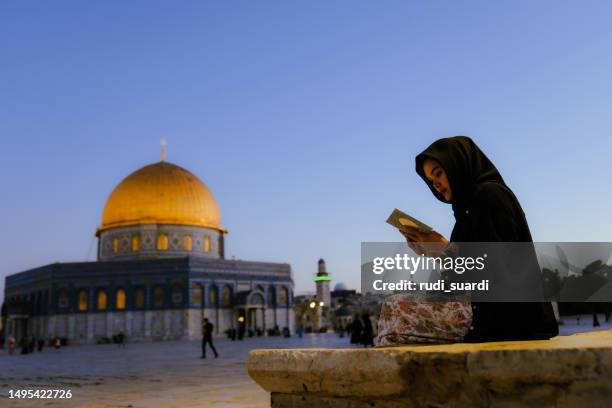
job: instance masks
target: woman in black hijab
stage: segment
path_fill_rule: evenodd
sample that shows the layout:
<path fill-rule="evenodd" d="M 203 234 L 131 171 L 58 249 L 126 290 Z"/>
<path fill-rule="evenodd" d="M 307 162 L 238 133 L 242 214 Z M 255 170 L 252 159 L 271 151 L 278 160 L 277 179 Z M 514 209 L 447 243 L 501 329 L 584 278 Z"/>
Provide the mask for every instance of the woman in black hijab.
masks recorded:
<path fill-rule="evenodd" d="M 452 205 L 456 222 L 450 238 L 450 242 L 533 242 L 525 216 L 517 199 L 493 164 L 469 137 L 457 136 L 436 141 L 416 157 L 416 170 L 439 200 Z M 558 328 L 550 302 L 471 302 L 471 322 L 466 334 L 461 340 L 468 342 L 476 342 L 510 340 L 547 339 L 558 335 Z M 402 232 L 412 248 L 423 249 L 418 243 L 431 242 L 447 244 L 447 239 L 435 232 L 424 236 L 416 228 L 404 227 Z M 517 274 L 538 274 L 538 269 L 527 271 L 516 271 Z"/>

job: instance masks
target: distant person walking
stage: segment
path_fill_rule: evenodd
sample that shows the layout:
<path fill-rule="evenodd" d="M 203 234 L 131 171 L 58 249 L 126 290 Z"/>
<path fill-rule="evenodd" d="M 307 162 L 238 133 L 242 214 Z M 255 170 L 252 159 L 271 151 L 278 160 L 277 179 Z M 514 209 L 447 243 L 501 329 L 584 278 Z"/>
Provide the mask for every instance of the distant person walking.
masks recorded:
<path fill-rule="evenodd" d="M 216 359 L 219 356 L 213 344 L 212 340 L 212 336 L 214 325 L 207 320 L 205 317 L 204 322 L 202 329 L 202 354 L 201 358 L 204 359 L 206 358 L 206 344 L 209 344 L 214 353 Z"/>

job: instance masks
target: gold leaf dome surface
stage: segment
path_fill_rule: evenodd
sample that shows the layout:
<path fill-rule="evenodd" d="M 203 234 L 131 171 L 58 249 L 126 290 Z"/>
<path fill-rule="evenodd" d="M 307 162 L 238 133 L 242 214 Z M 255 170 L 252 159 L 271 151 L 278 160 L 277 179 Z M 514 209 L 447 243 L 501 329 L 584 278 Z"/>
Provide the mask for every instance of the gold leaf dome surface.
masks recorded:
<path fill-rule="evenodd" d="M 112 228 L 143 224 L 173 224 L 205 227 L 224 231 L 220 222 L 220 212 L 218 204 L 207 186 L 196 176 L 182 167 L 163 161 L 145 166 L 135 171 L 122 180 L 111 193 L 104 207 L 101 226 L 98 232 Z"/>

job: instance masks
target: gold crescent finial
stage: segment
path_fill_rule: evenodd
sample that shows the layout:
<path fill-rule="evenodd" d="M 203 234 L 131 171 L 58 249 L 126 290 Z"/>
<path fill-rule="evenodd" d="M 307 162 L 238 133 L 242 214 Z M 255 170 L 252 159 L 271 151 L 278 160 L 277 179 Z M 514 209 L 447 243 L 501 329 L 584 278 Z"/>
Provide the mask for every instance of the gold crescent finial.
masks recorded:
<path fill-rule="evenodd" d="M 166 161 L 166 145 L 167 143 L 165 139 L 161 139 L 160 142 L 162 148 L 161 153 L 162 157 L 162 161 Z"/>

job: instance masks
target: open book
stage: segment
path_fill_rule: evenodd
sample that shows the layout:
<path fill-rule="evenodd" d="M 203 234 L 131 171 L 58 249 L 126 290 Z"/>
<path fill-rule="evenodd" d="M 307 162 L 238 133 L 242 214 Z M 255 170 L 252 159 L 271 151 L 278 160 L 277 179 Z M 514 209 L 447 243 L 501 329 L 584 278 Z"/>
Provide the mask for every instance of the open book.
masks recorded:
<path fill-rule="evenodd" d="M 433 228 L 422 222 L 395 208 L 391 214 L 386 221 L 389 224 L 399 229 L 403 226 L 413 227 L 419 230 L 422 234 L 426 235 L 430 233 L 433 229 Z"/>

